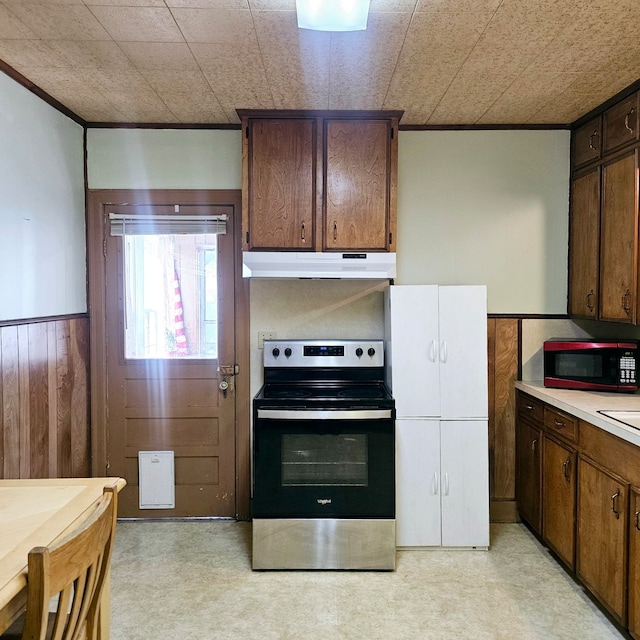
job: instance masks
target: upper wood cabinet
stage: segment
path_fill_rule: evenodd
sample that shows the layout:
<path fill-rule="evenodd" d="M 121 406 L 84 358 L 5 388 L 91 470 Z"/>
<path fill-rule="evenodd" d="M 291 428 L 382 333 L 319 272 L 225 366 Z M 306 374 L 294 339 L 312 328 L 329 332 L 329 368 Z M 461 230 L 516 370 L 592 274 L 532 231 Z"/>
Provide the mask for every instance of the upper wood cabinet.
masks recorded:
<path fill-rule="evenodd" d="M 585 174 L 573 180 L 571 187 L 571 208 L 569 232 L 569 314 L 575 317 L 594 319 L 598 316 L 600 221 L 600 167 L 595 167 Z"/>
<path fill-rule="evenodd" d="M 639 138 L 638 134 L 639 128 L 638 106 L 639 94 L 634 92 L 634 94 L 605 111 L 603 115 L 603 153 L 606 154 L 612 152 L 625 146 L 637 142 Z"/>
<path fill-rule="evenodd" d="M 602 171 L 601 249 L 600 258 L 600 319 L 636 324 L 637 313 L 638 241 L 638 167 L 637 150 L 603 166 Z"/>
<path fill-rule="evenodd" d="M 602 118 L 599 116 L 585 124 L 575 131 L 573 137 L 573 162 L 574 168 L 578 168 L 591 162 L 597 160 L 601 157 L 602 143 Z"/>
<path fill-rule="evenodd" d="M 243 250 L 338 251 L 396 251 L 397 147 L 399 111 L 308 111 L 267 111 L 237 110 L 242 120 L 243 142 Z"/>

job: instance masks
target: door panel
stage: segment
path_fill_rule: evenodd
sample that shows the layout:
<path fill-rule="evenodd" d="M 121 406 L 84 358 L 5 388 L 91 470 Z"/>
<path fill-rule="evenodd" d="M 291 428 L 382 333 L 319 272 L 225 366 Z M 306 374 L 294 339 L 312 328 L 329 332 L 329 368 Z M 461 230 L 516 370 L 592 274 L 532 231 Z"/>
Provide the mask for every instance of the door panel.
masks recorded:
<path fill-rule="evenodd" d="M 221 364 L 233 367 L 235 360 L 234 311 L 234 234 L 172 236 L 166 253 L 174 266 L 167 266 L 159 303 L 148 302 L 149 292 L 161 286 L 147 282 L 154 269 L 137 253 L 137 248 L 124 238 L 110 236 L 107 231 L 104 244 L 106 320 L 105 324 L 107 444 L 108 473 L 125 477 L 128 485 L 121 495 L 119 516 L 127 517 L 235 516 L 236 512 L 235 481 L 235 405 L 233 377 L 229 377 L 229 388 L 225 397 L 219 390 Z M 175 509 L 138 509 L 138 451 L 173 450 L 175 457 Z M 114 206 L 104 207 L 105 226 L 109 212 L 134 214 L 139 211 L 156 216 L 174 212 L 174 206 Z M 180 206 L 180 214 L 197 215 L 202 211 L 229 216 L 228 231 L 232 230 L 233 207 L 213 205 L 209 207 Z M 198 254 L 204 249 L 217 265 L 210 277 L 218 285 L 213 288 L 197 268 Z M 136 322 L 137 313 L 144 314 L 144 321 Z M 143 269 L 144 277 L 136 278 L 139 269 Z M 210 335 L 213 321 L 215 335 Z"/>
<path fill-rule="evenodd" d="M 440 429 L 438 420 L 420 420 L 404 419 L 396 421 L 396 484 L 397 488 L 396 511 L 396 543 L 398 547 L 427 546 L 439 546 L 441 541 L 440 468 Z"/>
<path fill-rule="evenodd" d="M 489 546 L 488 430 L 486 421 L 440 421 L 441 437 L 442 530 L 442 545 L 456 547 Z"/>

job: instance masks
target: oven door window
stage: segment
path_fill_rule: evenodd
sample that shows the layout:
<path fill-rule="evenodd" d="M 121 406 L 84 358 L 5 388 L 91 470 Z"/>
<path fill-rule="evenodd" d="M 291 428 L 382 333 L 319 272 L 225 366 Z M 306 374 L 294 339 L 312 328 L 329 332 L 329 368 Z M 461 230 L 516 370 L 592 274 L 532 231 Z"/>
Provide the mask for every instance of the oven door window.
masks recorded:
<path fill-rule="evenodd" d="M 287 487 L 322 486 L 363 487 L 368 486 L 368 467 L 367 463 L 368 439 L 367 434 L 357 433 L 347 433 L 343 434 L 283 434 L 282 439 L 281 466 L 282 486 Z"/>

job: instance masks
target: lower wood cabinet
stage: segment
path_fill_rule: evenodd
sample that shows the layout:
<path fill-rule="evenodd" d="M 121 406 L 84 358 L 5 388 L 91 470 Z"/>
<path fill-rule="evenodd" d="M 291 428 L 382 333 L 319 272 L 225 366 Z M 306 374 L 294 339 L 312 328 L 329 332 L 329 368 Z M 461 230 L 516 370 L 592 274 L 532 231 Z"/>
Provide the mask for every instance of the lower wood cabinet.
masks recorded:
<path fill-rule="evenodd" d="M 570 569 L 574 569 L 575 565 L 576 481 L 576 468 L 577 454 L 574 449 L 546 436 L 543 443 L 543 467 L 542 478 L 544 495 L 542 511 L 543 533 L 543 538 L 548 545 Z"/>
<path fill-rule="evenodd" d="M 640 490 L 632 488 L 630 494 L 630 517 L 629 540 L 629 556 L 628 609 L 628 629 L 630 634 L 635 638 L 640 640 Z"/>
<path fill-rule="evenodd" d="M 533 423 L 529 423 L 519 417 L 516 422 L 516 497 L 519 514 L 539 535 L 542 531 L 541 508 L 542 472 L 541 460 L 542 442 L 542 430 Z"/>
<path fill-rule="evenodd" d="M 627 563 L 626 540 L 629 515 L 628 503 L 629 487 L 625 481 L 580 455 L 578 466 L 577 550 L 576 565 L 576 573 L 614 618 L 624 625 L 626 621 L 627 607 Z"/>

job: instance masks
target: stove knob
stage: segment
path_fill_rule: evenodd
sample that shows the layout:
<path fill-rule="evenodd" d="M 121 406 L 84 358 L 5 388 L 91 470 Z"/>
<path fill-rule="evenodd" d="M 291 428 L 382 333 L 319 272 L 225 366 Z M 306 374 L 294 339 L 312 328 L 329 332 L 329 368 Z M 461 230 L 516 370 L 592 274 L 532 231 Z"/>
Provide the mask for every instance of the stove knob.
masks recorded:
<path fill-rule="evenodd" d="M 272 353 L 273 356 L 277 358 L 280 354 L 280 352 L 279 348 L 275 347 L 277 348 L 273 348 Z"/>
<path fill-rule="evenodd" d="M 291 348 L 286 347 L 284 351 L 284 354 L 287 358 L 291 356 L 292 352 Z"/>
<path fill-rule="evenodd" d="M 371 347 L 370 347 L 367 352 L 370 357 L 373 357 L 375 354 L 375 349 Z"/>
<path fill-rule="evenodd" d="M 359 347 L 358 347 L 355 352 L 357 357 L 361 357 L 363 354 L 363 349 Z"/>

